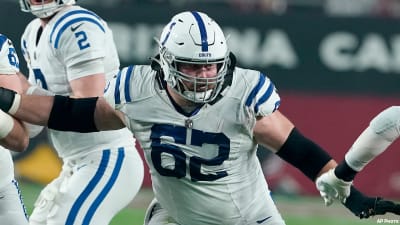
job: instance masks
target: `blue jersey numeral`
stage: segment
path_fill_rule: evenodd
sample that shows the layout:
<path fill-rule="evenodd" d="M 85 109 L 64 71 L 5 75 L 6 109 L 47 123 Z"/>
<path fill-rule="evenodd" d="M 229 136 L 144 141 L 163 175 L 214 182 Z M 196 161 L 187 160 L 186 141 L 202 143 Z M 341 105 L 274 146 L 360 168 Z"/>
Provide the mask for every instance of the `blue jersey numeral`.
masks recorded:
<path fill-rule="evenodd" d="M 9 48 L 9 52 L 8 57 L 10 65 L 15 66 L 13 67 L 19 68 L 19 62 L 17 57 L 16 52 L 14 48 Z"/>
<path fill-rule="evenodd" d="M 33 69 L 33 72 L 35 77 L 35 81 L 37 85 L 42 87 L 44 89 L 48 90 L 48 86 L 43 73 L 42 72 L 39 68 L 35 68 L 37 69 Z"/>
<path fill-rule="evenodd" d="M 221 165 L 224 161 L 228 159 L 230 151 L 230 141 L 223 133 L 211 133 L 193 129 L 189 144 L 195 146 L 201 146 L 204 144 L 214 144 L 218 146 L 218 155 L 210 160 L 195 156 L 189 157 L 178 147 L 174 145 L 163 143 L 161 143 L 161 137 L 169 137 L 173 139 L 176 144 L 186 144 L 187 134 L 187 128 L 169 125 L 157 124 L 152 127 L 150 137 L 152 141 L 151 146 L 151 159 L 155 168 L 160 175 L 181 178 L 185 176 L 187 165 L 189 169 L 190 176 L 192 181 L 213 181 L 228 175 L 227 171 L 221 171 L 211 174 L 202 174 L 201 169 L 202 165 L 211 166 L 216 166 Z M 162 154 L 169 154 L 173 156 L 175 161 L 174 169 L 164 168 L 162 165 Z M 189 166 L 186 162 L 188 157 Z"/>
<path fill-rule="evenodd" d="M 78 45 L 81 51 L 82 50 L 86 48 L 90 47 L 90 45 L 91 44 L 87 43 L 87 36 L 85 32 L 84 31 L 80 31 L 75 33 L 75 36 L 78 40 Z"/>

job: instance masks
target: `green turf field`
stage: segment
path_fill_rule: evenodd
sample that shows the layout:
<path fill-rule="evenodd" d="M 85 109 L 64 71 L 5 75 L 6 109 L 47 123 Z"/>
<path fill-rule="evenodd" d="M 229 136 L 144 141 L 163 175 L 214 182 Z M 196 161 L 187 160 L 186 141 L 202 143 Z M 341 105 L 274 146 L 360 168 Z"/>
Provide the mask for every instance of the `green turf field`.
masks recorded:
<path fill-rule="evenodd" d="M 280 196 L 275 198 L 278 207 L 285 220 L 287 225 L 374 225 L 379 224 L 377 219 L 383 219 L 392 220 L 396 223 L 400 223 L 400 217 L 388 216 L 379 216 L 366 220 L 359 220 L 358 218 L 354 217 L 344 208 L 341 205 L 337 204 L 327 208 L 323 205 L 322 200 L 318 198 L 290 197 L 284 197 Z M 112 220 L 111 225 L 142 225 L 142 223 L 145 211 L 145 205 L 142 200 L 142 203 L 132 205 L 121 212 Z M 35 200 L 42 186 L 26 182 L 20 182 L 21 189 L 28 212 L 31 212 L 34 200 Z M 143 199 L 142 195 L 141 197 L 136 197 Z"/>

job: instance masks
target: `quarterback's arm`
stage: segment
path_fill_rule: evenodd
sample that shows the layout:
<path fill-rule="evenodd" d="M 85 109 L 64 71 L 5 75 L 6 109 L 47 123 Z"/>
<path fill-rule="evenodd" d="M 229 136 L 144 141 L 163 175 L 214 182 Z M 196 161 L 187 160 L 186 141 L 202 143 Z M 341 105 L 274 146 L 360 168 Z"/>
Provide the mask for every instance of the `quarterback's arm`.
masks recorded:
<path fill-rule="evenodd" d="M 105 76 L 102 72 L 97 74 L 93 74 L 88 76 L 86 76 L 70 81 L 70 85 L 72 90 L 73 96 L 79 98 L 90 97 L 103 96 L 106 82 L 105 80 Z"/>
<path fill-rule="evenodd" d="M 274 151 L 283 159 L 297 168 L 313 181 L 321 174 L 336 166 L 336 162 L 323 150 L 317 145 L 305 137 L 297 130 L 292 122 L 277 110 L 269 115 L 258 118 L 254 130 L 255 137 L 258 143 L 263 145 Z"/>

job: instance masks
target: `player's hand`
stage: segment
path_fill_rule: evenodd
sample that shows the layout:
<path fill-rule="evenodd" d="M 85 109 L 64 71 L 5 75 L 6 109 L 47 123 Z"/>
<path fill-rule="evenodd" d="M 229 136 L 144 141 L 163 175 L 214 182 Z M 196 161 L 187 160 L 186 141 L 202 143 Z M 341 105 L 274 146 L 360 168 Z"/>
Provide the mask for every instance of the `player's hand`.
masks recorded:
<path fill-rule="evenodd" d="M 395 214 L 400 215 L 400 205 L 388 200 L 384 200 L 383 198 L 377 197 L 370 197 L 366 196 L 353 187 L 351 187 L 351 192 L 347 199 L 345 203 L 343 203 L 352 213 L 361 219 L 376 215 L 383 215 L 387 213 L 387 212 Z"/>
<path fill-rule="evenodd" d="M 316 179 L 316 186 L 319 191 L 321 196 L 324 200 L 326 206 L 328 206 L 332 204 L 334 200 L 335 199 L 339 199 L 342 203 L 346 203 L 346 199 L 350 194 L 350 188 L 352 184 L 352 182 L 347 182 L 336 177 L 334 173 L 334 169 L 331 169 L 327 172 L 326 172 Z"/>

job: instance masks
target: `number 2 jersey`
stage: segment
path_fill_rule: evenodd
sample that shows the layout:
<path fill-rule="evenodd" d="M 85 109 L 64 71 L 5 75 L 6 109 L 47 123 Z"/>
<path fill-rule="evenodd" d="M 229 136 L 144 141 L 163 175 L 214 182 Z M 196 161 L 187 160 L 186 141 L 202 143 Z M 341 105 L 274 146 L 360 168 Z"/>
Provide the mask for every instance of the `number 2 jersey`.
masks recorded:
<path fill-rule="evenodd" d="M 29 67 L 29 79 L 30 83 L 35 84 L 55 94 L 64 95 L 71 95 L 72 91 L 69 82 L 75 79 L 94 74 L 102 73 L 106 74 L 106 80 L 111 79 L 119 70 L 119 61 L 111 30 L 107 26 L 106 22 L 94 13 L 78 6 L 72 6 L 64 8 L 53 17 L 43 29 L 39 18 L 35 19 L 28 24 L 22 37 L 21 42 L 22 50 Z M 48 132 L 53 145 L 61 157 L 73 156 L 81 153 L 86 154 L 93 149 L 110 148 L 106 146 L 114 146 L 131 145 L 135 143 L 131 133 L 126 129 L 115 131 L 109 131 L 84 134 L 72 132 L 62 132 L 49 129 Z M 86 63 L 83 69 L 81 65 L 88 61 L 98 59 L 102 59 L 102 67 L 97 64 L 89 65 Z"/>
<path fill-rule="evenodd" d="M 265 218 L 270 218 L 270 212 L 276 210 L 274 205 L 271 209 L 266 200 L 270 198 L 268 188 L 256 154 L 257 145 L 254 139 L 253 132 L 257 116 L 265 116 L 275 111 L 279 107 L 280 99 L 272 82 L 265 76 L 259 72 L 236 67 L 234 72 L 231 86 L 222 91 L 223 97 L 213 104 L 205 104 L 191 115 L 185 115 L 178 112 L 172 103 L 166 91 L 157 80 L 156 72 L 149 66 L 137 66 L 125 67 L 112 82 L 108 85 L 105 97 L 110 104 L 125 114 L 127 126 L 132 130 L 139 141 L 144 151 L 146 160 L 149 165 L 155 197 L 174 219 L 181 225 L 236 225 L 257 224 Z"/>
<path fill-rule="evenodd" d="M 4 35 L 0 34 L 0 72 L 1 76 L 14 75 L 19 71 L 19 65 L 18 58 L 16 54 L 15 49 L 11 41 Z M 0 189 L 11 182 L 14 178 L 14 169 L 11 155 L 9 150 L 4 148 L 5 147 L 0 146 Z"/>

